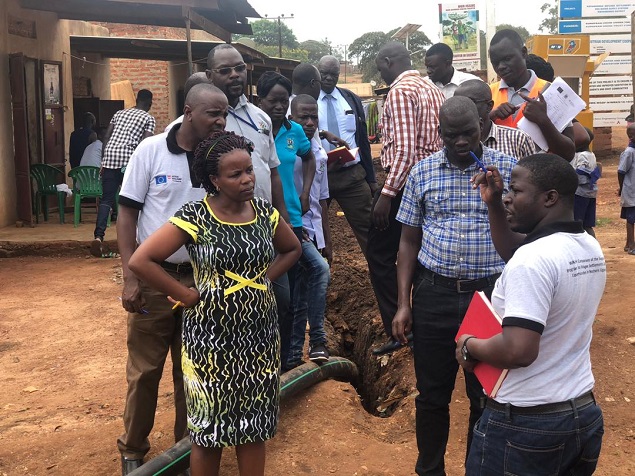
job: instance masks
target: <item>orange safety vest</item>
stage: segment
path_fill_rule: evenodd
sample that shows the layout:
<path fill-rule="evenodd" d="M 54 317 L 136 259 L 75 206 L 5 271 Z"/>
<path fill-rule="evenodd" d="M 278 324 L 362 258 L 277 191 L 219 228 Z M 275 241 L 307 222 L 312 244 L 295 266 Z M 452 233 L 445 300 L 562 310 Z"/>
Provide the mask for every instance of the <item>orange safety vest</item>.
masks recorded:
<path fill-rule="evenodd" d="M 495 108 L 504 103 L 508 102 L 508 88 L 500 89 L 500 81 L 490 85 L 491 90 Z M 523 113 L 526 103 L 522 103 L 515 117 L 510 116 L 502 120 L 498 119 L 494 122 L 497 124 L 513 128 L 517 128 L 517 123 L 524 115 Z M 542 91 L 549 82 L 539 78 L 537 78 L 529 94 L 529 97 L 534 98 L 538 97 L 538 93 Z"/>

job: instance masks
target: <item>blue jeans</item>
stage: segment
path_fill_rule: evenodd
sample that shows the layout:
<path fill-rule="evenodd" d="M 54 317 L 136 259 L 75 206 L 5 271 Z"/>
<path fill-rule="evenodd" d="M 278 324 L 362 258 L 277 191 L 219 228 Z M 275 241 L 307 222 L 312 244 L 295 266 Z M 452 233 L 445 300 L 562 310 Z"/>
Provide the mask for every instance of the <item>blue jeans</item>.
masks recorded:
<path fill-rule="evenodd" d="M 292 329 L 292 318 L 290 306 L 290 292 L 289 279 L 286 272 L 276 280 L 272 282 L 274 294 L 276 299 L 281 346 L 281 363 L 284 370 L 286 360 L 288 356 Z"/>
<path fill-rule="evenodd" d="M 459 367 L 455 357 L 455 337 L 473 295 L 473 292 L 461 293 L 434 283 L 421 274 L 422 267 L 418 266 L 413 284 L 412 299 L 413 332 L 414 336 L 413 344 L 414 362 L 418 395 L 415 399 L 417 444 L 419 453 L 415 469 L 418 475 L 428 475 L 445 476 L 444 459 L 449 433 L 450 421 L 449 406 Z M 472 429 L 482 412 L 481 401 L 485 396 L 481 386 L 473 373 L 465 372 L 466 392 L 470 402 L 470 413 L 467 440 L 467 450 L 469 451 L 472 435 Z M 494 285 L 481 289 L 489 298 Z"/>
<path fill-rule="evenodd" d="M 311 241 L 302 241 L 302 254 L 298 262 L 292 269 L 292 278 L 293 328 L 291 338 L 291 343 L 287 362 L 289 366 L 294 365 L 302 361 L 307 319 L 310 327 L 309 335 L 311 346 L 326 343 L 326 335 L 324 329 L 324 318 L 326 307 L 326 296 L 330 275 L 329 265 Z"/>
<path fill-rule="evenodd" d="M 94 233 L 94 238 L 104 238 L 109 216 L 114 206 L 118 189 L 122 183 L 124 174 L 121 169 L 115 169 L 103 168 L 101 177 L 102 187 L 102 196 L 99 202 L 99 205 Z"/>
<path fill-rule="evenodd" d="M 473 440 L 466 465 L 466 476 L 484 475 L 530 475 L 534 476 L 569 475 L 581 476 L 594 474 L 600 452 L 603 432 L 603 419 L 601 409 L 594 402 L 584 407 L 563 412 L 539 415 L 527 415 L 511 414 L 486 408 L 474 429 Z"/>

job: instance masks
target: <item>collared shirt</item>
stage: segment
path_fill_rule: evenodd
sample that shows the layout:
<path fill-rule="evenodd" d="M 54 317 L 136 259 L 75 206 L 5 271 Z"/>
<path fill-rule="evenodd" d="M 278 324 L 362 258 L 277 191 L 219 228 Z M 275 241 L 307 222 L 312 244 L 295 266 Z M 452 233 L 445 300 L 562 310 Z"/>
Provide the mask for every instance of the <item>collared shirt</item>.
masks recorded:
<path fill-rule="evenodd" d="M 311 145 L 302 128 L 299 124 L 285 119 L 283 124 L 275 137 L 275 145 L 280 163 L 278 169 L 282 185 L 285 204 L 288 212 L 292 227 L 302 227 L 302 210 L 300 200 L 294 184 L 294 169 L 296 160 L 296 156 L 305 156 L 311 149 Z"/>
<path fill-rule="evenodd" d="M 225 130 L 230 131 L 247 138 L 254 144 L 254 150 L 251 155 L 256 181 L 254 195 L 272 202 L 271 185 L 271 169 L 276 168 L 280 165 L 273 136 L 270 118 L 260 109 L 247 101 L 246 96 L 242 95 L 236 107 L 229 106 Z"/>
<path fill-rule="evenodd" d="M 141 109 L 133 107 L 126 109 L 117 111 L 111 120 L 110 124 L 113 125 L 112 133 L 107 142 L 103 154 L 102 167 L 112 169 L 120 169 L 126 166 L 131 156 L 141 141 L 144 133 L 154 133 L 156 122 L 153 116 Z"/>
<path fill-rule="evenodd" d="M 310 191 L 309 199 L 310 203 L 310 208 L 308 212 L 302 216 L 302 223 L 310 238 L 315 241 L 318 249 L 323 249 L 325 245 L 322 216 L 322 207 L 319 200 L 325 200 L 329 198 L 327 163 L 328 158 L 319 138 L 313 137 L 311 140 L 311 148 L 316 160 L 316 169 L 315 176 Z M 298 196 L 302 193 L 303 187 L 303 180 L 302 159 L 298 156 L 295 163 L 294 176 L 296 191 Z"/>
<path fill-rule="evenodd" d="M 382 140 L 381 165 L 389 170 L 381 193 L 393 198 L 403 188 L 410 170 L 415 163 L 441 149 L 442 145 L 438 130 L 438 114 L 444 98 L 440 90 L 429 80 L 424 79 L 417 70 L 409 70 L 400 74 L 392 83 L 383 110 L 381 120 Z"/>
<path fill-rule="evenodd" d="M 178 124 L 168 133 L 162 133 L 144 140 L 134 152 L 125 171 L 119 198 L 120 204 L 139 210 L 137 226 L 137 243 L 143 243 L 150 235 L 167 222 L 169 218 L 187 202 L 202 200 L 206 195 L 205 189 L 194 184 L 190 164 L 194 154 L 181 148 L 176 141 L 176 133 L 182 125 Z M 189 263 L 190 259 L 185 247 L 181 247 L 165 261 L 173 263 Z"/>
<path fill-rule="evenodd" d="M 338 126 L 340 134 L 340 138 L 346 141 L 352 149 L 358 147 L 355 139 L 356 129 L 356 116 L 351 106 L 342 95 L 337 86 L 330 94 L 334 97 L 334 106 L 337 117 Z M 327 111 L 329 98 L 326 97 L 328 94 L 321 90 L 318 98 L 319 130 L 328 130 L 328 116 Z M 360 162 L 359 152 L 354 161 L 346 163 L 343 167 L 350 167 Z M 328 141 L 324 139 L 321 144 L 326 151 L 330 151 L 332 147 Z"/>
<path fill-rule="evenodd" d="M 396 218 L 400 222 L 411 227 L 422 227 L 422 243 L 418 255 L 418 260 L 423 266 L 436 273 L 451 278 L 474 279 L 482 278 L 502 271 L 504 263 L 496 251 L 492 242 L 487 207 L 481 198 L 479 190 L 473 188 L 469 179 L 479 171 L 475 163 L 462 170 L 450 163 L 444 149 L 419 162 L 412 168 L 405 187 L 400 208 Z M 500 172 L 505 184 L 505 192 L 508 188 L 512 169 L 517 163 L 516 159 L 484 146 L 482 160 L 485 165 L 495 165 Z"/>
<path fill-rule="evenodd" d="M 530 77 L 528 81 L 522 87 L 517 90 L 511 86 L 509 86 L 502 78 L 500 81 L 499 89 L 508 89 L 508 102 L 516 106 L 517 106 L 525 102 L 525 101 L 519 93 L 523 93 L 524 95 L 528 95 L 533 87 L 535 83 L 538 78 L 534 71 L 530 69 L 527 70 L 530 72 Z M 518 110 L 514 112 L 513 117 L 515 117 L 518 111 Z"/>
<path fill-rule="evenodd" d="M 446 100 L 447 98 L 453 97 L 455 92 L 459 85 L 466 81 L 471 80 L 481 80 L 479 77 L 469 73 L 460 71 L 453 67 L 454 73 L 452 77 L 448 83 L 444 85 L 443 83 L 439 82 L 434 83 L 442 92 Z"/>
<path fill-rule="evenodd" d="M 531 155 L 537 152 L 537 148 L 530 136 L 521 130 L 495 124 L 494 122 L 490 121 L 491 127 L 490 132 L 487 138 L 483 143 L 487 147 L 494 149 L 518 159 Z"/>

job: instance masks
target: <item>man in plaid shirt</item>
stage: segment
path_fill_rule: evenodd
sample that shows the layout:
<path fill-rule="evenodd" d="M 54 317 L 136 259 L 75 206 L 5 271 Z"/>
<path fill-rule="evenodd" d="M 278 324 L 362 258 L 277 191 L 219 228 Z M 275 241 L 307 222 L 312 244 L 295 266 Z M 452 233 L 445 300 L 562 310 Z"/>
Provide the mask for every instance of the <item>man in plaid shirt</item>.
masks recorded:
<path fill-rule="evenodd" d="M 440 111 L 440 134 L 445 147 L 416 164 L 410 172 L 396 219 L 403 224 L 399 247 L 398 274 L 398 310 L 392 323 L 393 335 L 401 343 L 409 342 L 406 336 L 412 329 L 415 372 L 419 394 L 416 398 L 416 429 L 419 454 L 415 469 L 417 475 L 444 475 L 444 456 L 449 433 L 449 405 L 458 369 L 455 353 L 455 336 L 475 291 L 483 291 L 490 297 L 494 284 L 505 264 L 493 246 L 487 206 L 481 199 L 479 190 L 472 185 L 471 178 L 488 166 L 493 165 L 498 169 L 507 190 L 516 159 L 482 145 L 480 141 L 480 123 L 477 107 L 469 98 L 454 96 L 444 103 Z M 470 414 L 467 444 L 469 450 L 474 425 L 482 413 L 480 400 L 485 394 L 473 373 L 465 373 L 466 389 L 470 402 Z"/>
<path fill-rule="evenodd" d="M 108 219 L 115 203 L 117 191 L 122 184 L 124 171 L 133 152 L 142 140 L 153 135 L 156 123 L 154 118 L 148 113 L 152 104 L 152 94 L 149 90 L 141 89 L 137 95 L 135 107 L 118 111 L 111 120 L 103 141 L 103 149 L 102 166 L 100 172 L 102 184 L 102 198 L 100 199 L 93 241 L 90 248 L 91 254 L 97 257 L 102 257 L 104 252 L 103 242 Z"/>
<path fill-rule="evenodd" d="M 373 350 L 376 355 L 393 351 L 402 345 L 392 338 L 392 320 L 397 310 L 397 285 L 396 262 L 402 225 L 395 219 L 401 200 L 402 190 L 411 167 L 420 160 L 439 150 L 441 146 L 438 130 L 438 111 L 445 98 L 441 91 L 430 81 L 421 77 L 420 73 L 413 69 L 409 52 L 401 42 L 389 42 L 381 48 L 376 59 L 376 65 L 383 79 L 390 88 L 383 110 L 381 121 L 382 139 L 381 163 L 387 173 L 383 188 L 375 196 L 372 214 L 372 225 L 368 235 L 367 257 L 371 281 L 378 304 L 385 331 L 389 339 L 385 344 Z"/>

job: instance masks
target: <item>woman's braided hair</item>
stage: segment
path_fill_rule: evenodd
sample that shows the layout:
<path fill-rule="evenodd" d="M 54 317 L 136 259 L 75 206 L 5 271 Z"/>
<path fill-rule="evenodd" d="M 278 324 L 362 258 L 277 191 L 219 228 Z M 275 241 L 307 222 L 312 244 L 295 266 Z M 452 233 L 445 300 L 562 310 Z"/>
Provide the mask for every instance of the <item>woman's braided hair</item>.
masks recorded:
<path fill-rule="evenodd" d="M 218 166 L 220 156 L 236 149 L 241 149 L 247 151 L 250 155 L 253 150 L 253 144 L 249 140 L 230 131 L 219 131 L 213 133 L 210 137 L 200 142 L 195 151 L 195 156 L 192 168 L 196 177 L 202 184 L 206 191 L 210 194 L 215 195 L 218 191 L 211 181 L 210 176 L 218 176 Z"/>

